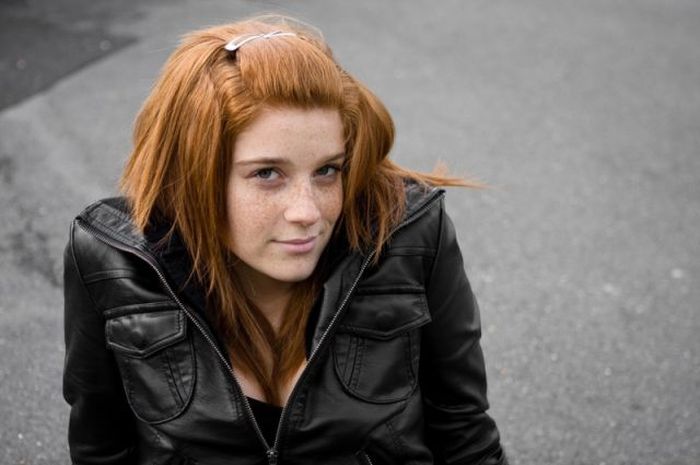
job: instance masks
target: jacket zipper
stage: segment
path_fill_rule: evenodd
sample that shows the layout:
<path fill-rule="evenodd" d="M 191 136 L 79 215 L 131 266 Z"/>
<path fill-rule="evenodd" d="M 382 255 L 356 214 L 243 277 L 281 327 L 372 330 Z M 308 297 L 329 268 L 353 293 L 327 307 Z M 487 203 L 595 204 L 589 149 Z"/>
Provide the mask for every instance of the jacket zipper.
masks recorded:
<path fill-rule="evenodd" d="M 373 465 L 373 463 L 369 456 L 366 452 L 363 452 L 363 454 L 367 463 L 367 465 Z"/>
<path fill-rule="evenodd" d="M 147 263 L 156 273 L 165 290 L 200 332 L 233 378 L 235 387 L 240 395 L 246 412 L 256 434 L 265 448 L 269 465 L 279 465 L 279 444 L 283 427 L 288 415 L 288 406 L 292 404 L 300 385 L 305 379 L 310 367 L 342 312 L 375 254 L 376 250 L 371 251 L 364 260 L 351 286 L 316 346 L 312 351 L 308 359 L 307 364 L 294 386 L 286 403 L 283 407 L 272 447 L 268 443 L 261 431 L 248 400 L 244 394 L 234 371 L 228 360 L 221 352 L 205 325 L 185 306 L 171 287 L 156 260 L 149 254 L 137 248 L 123 243 L 113 238 L 106 233 L 78 218 L 76 222 L 83 229 L 98 239 L 115 248 L 136 255 Z M 389 236 L 393 235 L 401 229 L 411 224 L 433 205 L 437 199 L 443 196 L 445 192 L 437 190 L 412 215 L 392 230 Z M 368 463 L 372 465 L 369 456 L 365 453 Z"/>

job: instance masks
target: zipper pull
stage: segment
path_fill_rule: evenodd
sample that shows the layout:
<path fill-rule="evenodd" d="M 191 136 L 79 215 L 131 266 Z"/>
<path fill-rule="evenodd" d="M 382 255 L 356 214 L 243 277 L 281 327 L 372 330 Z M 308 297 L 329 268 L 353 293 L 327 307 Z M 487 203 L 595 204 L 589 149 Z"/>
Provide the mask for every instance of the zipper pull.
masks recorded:
<path fill-rule="evenodd" d="M 278 465 L 278 453 L 274 448 L 267 450 L 267 453 L 266 453 L 269 465 Z"/>

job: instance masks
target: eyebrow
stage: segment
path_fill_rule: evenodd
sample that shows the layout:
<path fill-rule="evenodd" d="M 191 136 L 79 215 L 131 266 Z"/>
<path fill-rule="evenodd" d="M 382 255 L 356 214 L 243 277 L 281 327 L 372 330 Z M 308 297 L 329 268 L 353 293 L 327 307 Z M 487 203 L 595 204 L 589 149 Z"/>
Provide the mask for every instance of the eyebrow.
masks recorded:
<path fill-rule="evenodd" d="M 236 165 L 242 166 L 254 164 L 269 165 L 280 165 L 289 164 L 290 160 L 288 158 L 280 157 L 260 157 L 251 159 L 239 161 L 234 163 Z M 346 158 L 346 153 L 338 153 L 322 160 L 321 163 L 326 163 Z"/>

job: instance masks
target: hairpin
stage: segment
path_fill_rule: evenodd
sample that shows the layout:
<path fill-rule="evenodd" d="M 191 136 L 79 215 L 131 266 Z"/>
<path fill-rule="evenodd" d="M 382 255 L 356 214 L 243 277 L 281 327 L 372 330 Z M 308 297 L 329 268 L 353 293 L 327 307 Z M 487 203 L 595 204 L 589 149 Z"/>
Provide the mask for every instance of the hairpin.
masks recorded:
<path fill-rule="evenodd" d="M 224 47 L 227 51 L 235 51 L 242 46 L 247 43 L 256 39 L 262 38 L 267 39 L 274 37 L 287 36 L 296 36 L 297 34 L 290 32 L 285 32 L 279 30 L 263 34 L 249 35 L 240 36 L 235 38 L 226 44 Z"/>

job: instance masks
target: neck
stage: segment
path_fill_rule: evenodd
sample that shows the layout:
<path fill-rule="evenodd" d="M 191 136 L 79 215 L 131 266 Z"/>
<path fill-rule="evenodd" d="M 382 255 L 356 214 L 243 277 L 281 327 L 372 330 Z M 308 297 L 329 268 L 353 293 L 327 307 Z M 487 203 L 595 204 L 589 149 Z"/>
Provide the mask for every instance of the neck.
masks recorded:
<path fill-rule="evenodd" d="M 270 323 L 276 332 L 278 332 L 281 326 L 285 310 L 289 303 L 292 292 L 292 288 L 283 292 L 280 291 L 275 293 L 257 291 L 257 295 L 249 296 L 255 305 Z"/>
<path fill-rule="evenodd" d="M 280 328 L 283 318 L 284 312 L 288 305 L 293 292 L 295 283 L 284 282 L 276 280 L 251 269 L 242 263 L 238 263 L 243 266 L 237 266 L 236 269 L 244 289 L 247 296 L 263 314 L 276 331 Z"/>

